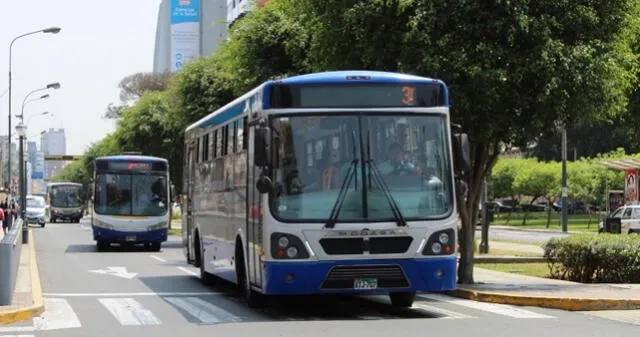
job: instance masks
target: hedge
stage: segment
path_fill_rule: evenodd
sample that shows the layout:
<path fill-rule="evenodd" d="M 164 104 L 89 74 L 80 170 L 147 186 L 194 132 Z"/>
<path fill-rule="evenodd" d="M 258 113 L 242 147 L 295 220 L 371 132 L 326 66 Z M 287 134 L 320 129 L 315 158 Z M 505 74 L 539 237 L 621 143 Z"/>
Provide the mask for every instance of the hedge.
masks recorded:
<path fill-rule="evenodd" d="M 561 238 L 554 238 L 550 240 L 543 246 L 545 251 L 544 255 L 550 268 L 550 276 L 553 278 L 585 283 L 640 283 L 640 235 L 603 234 L 597 235 L 584 234 Z"/>

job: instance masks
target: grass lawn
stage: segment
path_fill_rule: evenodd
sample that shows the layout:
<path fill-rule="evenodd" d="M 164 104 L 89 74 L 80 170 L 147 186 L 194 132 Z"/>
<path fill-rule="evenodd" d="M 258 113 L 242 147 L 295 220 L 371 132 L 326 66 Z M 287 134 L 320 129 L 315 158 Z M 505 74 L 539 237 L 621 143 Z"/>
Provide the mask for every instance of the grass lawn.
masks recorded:
<path fill-rule="evenodd" d="M 482 254 L 478 252 L 476 252 L 476 256 L 477 256 L 481 257 L 485 255 L 494 256 L 506 256 L 527 257 L 541 257 L 542 255 L 543 254 L 538 254 L 531 252 L 526 252 L 511 250 L 505 250 L 501 249 L 491 248 L 491 244 L 490 242 L 489 249 L 489 253 L 487 254 Z"/>
<path fill-rule="evenodd" d="M 486 263 L 480 264 L 476 263 L 475 266 L 481 268 L 504 272 L 526 275 L 530 276 L 548 278 L 549 276 L 549 268 L 547 263 L 511 263 L 507 264 L 503 263 Z"/>
<path fill-rule="evenodd" d="M 181 234 L 181 228 L 174 228 L 170 229 L 168 234 L 171 235 L 175 235 L 180 236 Z"/>
<path fill-rule="evenodd" d="M 506 213 L 498 214 L 495 215 L 493 225 L 510 226 L 515 227 L 537 229 L 546 229 L 547 219 L 548 214 L 545 212 L 532 212 L 528 213 L 525 225 L 523 225 L 524 212 L 515 212 L 510 215 Z M 601 220 L 602 215 L 594 214 L 590 216 L 582 214 L 570 214 L 568 217 L 568 227 L 569 231 L 597 232 L 598 228 L 598 224 Z M 561 230 L 561 214 L 557 212 L 552 212 L 551 219 L 548 229 Z"/>

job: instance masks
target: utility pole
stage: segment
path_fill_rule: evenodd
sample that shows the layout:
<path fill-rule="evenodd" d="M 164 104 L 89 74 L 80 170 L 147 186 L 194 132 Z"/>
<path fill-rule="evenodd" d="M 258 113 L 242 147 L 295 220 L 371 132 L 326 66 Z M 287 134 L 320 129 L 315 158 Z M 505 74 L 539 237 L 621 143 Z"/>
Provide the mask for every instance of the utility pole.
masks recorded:
<path fill-rule="evenodd" d="M 567 198 L 568 194 L 567 183 L 567 147 L 567 143 L 566 124 L 562 130 L 562 205 L 562 232 L 568 232 L 568 209 Z"/>

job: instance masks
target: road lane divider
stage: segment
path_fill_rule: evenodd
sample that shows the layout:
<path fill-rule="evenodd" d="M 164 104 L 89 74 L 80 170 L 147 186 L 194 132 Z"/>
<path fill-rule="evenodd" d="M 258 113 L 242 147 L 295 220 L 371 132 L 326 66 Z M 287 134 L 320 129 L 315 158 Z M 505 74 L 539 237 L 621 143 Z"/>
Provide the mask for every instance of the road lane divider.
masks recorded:
<path fill-rule="evenodd" d="M 150 257 L 156 260 L 164 263 L 167 262 L 167 261 L 155 255 L 151 255 Z"/>
<path fill-rule="evenodd" d="M 199 274 L 193 271 L 181 266 L 179 266 L 176 268 L 183 272 L 190 275 L 198 277 L 200 276 Z"/>

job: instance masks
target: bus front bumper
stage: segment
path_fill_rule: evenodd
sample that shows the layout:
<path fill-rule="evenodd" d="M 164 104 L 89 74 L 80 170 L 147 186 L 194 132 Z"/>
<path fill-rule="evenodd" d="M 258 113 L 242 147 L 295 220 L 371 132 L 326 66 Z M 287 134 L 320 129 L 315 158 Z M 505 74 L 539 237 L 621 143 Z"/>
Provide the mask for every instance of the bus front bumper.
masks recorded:
<path fill-rule="evenodd" d="M 263 290 L 265 294 L 282 295 L 291 295 L 333 293 L 359 293 L 366 294 L 396 292 L 431 291 L 446 291 L 456 289 L 457 273 L 457 262 L 456 255 L 426 259 L 390 259 L 368 260 L 317 261 L 309 262 L 278 262 L 270 261 L 264 263 L 264 279 Z"/>
<path fill-rule="evenodd" d="M 93 227 L 93 236 L 95 241 L 99 241 L 113 243 L 124 243 L 135 244 L 155 242 L 163 242 L 167 241 L 167 234 L 168 230 L 166 228 L 149 231 L 131 232 Z"/>

